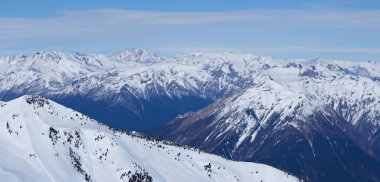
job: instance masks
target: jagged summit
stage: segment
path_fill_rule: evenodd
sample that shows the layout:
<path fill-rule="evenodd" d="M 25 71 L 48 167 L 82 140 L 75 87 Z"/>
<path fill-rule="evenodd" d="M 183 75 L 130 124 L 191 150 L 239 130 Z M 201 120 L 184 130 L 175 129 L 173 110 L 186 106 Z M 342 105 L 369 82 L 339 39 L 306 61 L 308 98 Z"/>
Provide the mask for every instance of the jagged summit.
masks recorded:
<path fill-rule="evenodd" d="M 49 105 L 49 103 L 48 99 L 41 97 L 37 95 L 26 95 L 20 98 L 26 99 L 24 100 L 29 104 L 38 105 L 36 106 L 42 107 L 46 105 Z"/>

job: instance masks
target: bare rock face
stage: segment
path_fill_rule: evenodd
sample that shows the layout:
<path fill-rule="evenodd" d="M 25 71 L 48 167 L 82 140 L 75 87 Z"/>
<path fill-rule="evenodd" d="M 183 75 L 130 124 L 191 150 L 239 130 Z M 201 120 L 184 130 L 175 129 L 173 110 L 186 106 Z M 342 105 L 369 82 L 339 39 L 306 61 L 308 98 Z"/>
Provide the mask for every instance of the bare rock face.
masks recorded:
<path fill-rule="evenodd" d="M 25 95 L 25 100 L 28 104 L 32 104 L 38 107 L 44 107 L 44 105 L 49 105 L 49 101 L 46 99 L 40 96 L 36 95 L 27 95 L 26 97 Z"/>

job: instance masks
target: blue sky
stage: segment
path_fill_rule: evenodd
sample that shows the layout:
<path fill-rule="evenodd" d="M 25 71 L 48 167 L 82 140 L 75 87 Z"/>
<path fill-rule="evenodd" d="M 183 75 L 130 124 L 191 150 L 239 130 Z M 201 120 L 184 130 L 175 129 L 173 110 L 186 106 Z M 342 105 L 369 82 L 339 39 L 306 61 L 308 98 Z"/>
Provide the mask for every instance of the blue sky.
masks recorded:
<path fill-rule="evenodd" d="M 104 0 L 67 0 L 63 1 L 55 0 L 3 0 L 0 7 L 0 55 L 15 54 L 26 54 L 38 51 L 50 51 L 54 50 L 69 51 L 80 51 L 109 54 L 113 51 L 131 47 L 147 49 L 162 55 L 174 55 L 185 52 L 213 52 L 224 51 L 247 52 L 259 55 L 283 58 L 328 58 L 358 60 L 380 60 L 380 2 L 373 0 L 326 0 L 316 1 L 282 0 L 251 1 L 245 0 L 202 0 Z"/>

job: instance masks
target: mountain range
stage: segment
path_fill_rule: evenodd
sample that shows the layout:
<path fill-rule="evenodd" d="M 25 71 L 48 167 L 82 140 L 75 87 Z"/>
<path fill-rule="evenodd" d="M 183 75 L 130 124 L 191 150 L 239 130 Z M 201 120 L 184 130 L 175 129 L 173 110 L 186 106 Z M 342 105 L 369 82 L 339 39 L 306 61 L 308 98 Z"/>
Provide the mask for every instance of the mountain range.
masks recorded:
<path fill-rule="evenodd" d="M 160 57 L 148 51 L 136 49 L 126 49 L 107 56 L 103 55 L 79 53 L 47 52 L 24 55 L 8 56 L 0 58 L 0 99 L 6 101 L 14 99 L 26 94 L 38 94 L 89 116 L 109 126 L 126 131 L 135 130 L 145 132 L 158 139 L 174 141 L 174 143 L 194 147 L 235 160 L 264 163 L 288 172 L 307 181 L 380 181 L 380 64 L 374 61 L 360 62 L 320 59 L 277 59 L 233 52 L 183 54 L 176 57 Z"/>
<path fill-rule="evenodd" d="M 191 111 L 195 111 L 206 106 L 215 100 L 231 94 L 249 84 L 247 76 L 237 72 L 225 73 L 231 65 L 218 59 L 224 55 L 217 55 L 206 64 L 200 65 L 197 60 L 193 59 L 194 55 L 187 55 L 180 58 L 164 58 L 156 56 L 148 51 L 135 49 L 129 49 L 114 53 L 110 56 L 78 53 L 47 52 L 37 53 L 27 56 L 23 55 L 0 57 L 0 71 L 2 75 L 0 79 L 0 99 L 7 101 L 26 94 L 37 94 L 51 99 L 85 114 L 89 115 L 102 122 L 114 127 L 129 130 L 145 131 L 161 125 L 179 115 Z M 240 60 L 240 56 L 225 53 L 227 57 Z M 248 59 L 251 55 L 241 55 Z"/>

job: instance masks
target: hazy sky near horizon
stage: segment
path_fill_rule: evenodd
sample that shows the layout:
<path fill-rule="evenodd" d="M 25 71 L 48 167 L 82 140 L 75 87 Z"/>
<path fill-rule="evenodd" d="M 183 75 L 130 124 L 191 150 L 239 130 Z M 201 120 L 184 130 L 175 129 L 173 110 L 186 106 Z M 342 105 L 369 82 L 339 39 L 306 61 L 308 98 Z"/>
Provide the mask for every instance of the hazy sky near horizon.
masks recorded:
<path fill-rule="evenodd" d="M 318 1 L 282 0 L 251 1 L 243 0 L 191 0 L 138 0 L 67 0 L 63 1 L 53 0 L 3 0 L 0 6 L 0 55 L 17 54 L 27 54 L 38 51 L 79 51 L 108 54 L 114 51 L 126 48 L 141 48 L 150 50 L 161 55 L 174 55 L 185 52 L 213 52 L 224 51 L 247 52 L 264 56 L 271 56 L 281 58 L 326 58 L 356 60 L 380 60 L 380 2 L 375 0 L 322 0 Z"/>

